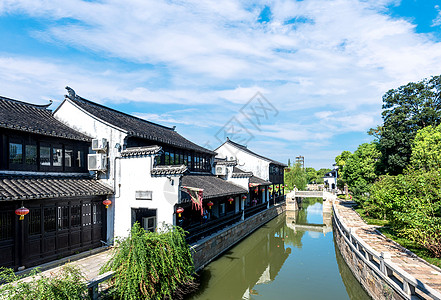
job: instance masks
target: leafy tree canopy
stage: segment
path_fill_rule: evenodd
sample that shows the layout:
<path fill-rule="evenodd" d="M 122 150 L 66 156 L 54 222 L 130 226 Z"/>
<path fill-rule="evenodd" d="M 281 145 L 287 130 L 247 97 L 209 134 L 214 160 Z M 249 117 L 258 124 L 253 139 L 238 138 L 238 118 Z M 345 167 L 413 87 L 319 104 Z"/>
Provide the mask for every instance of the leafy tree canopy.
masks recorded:
<path fill-rule="evenodd" d="M 378 136 L 380 148 L 382 153 L 384 172 L 391 174 L 400 174 L 409 163 L 411 154 L 412 143 L 417 131 L 429 125 L 436 126 L 440 124 L 441 118 L 441 76 L 435 76 L 416 83 L 409 83 L 396 89 L 389 90 L 383 97 L 383 109 L 382 116 L 384 124 L 376 129 L 371 129 L 370 133 Z"/>
<path fill-rule="evenodd" d="M 344 179 L 353 193 L 356 194 L 361 195 L 367 192 L 369 185 L 373 183 L 378 176 L 378 167 L 381 154 L 378 143 L 374 142 L 369 143 L 365 143 L 359 146 L 357 150 L 346 160 L 344 168 Z"/>
<path fill-rule="evenodd" d="M 413 168 L 427 171 L 434 170 L 439 170 L 441 167 L 441 125 L 436 126 L 438 127 L 428 126 L 419 130 L 416 135 L 413 145 L 412 150 L 410 161 Z"/>
<path fill-rule="evenodd" d="M 297 163 L 290 171 L 286 171 L 285 174 L 285 182 L 288 186 L 288 189 L 293 189 L 294 185 L 297 189 L 302 190 L 306 190 L 307 181 L 307 177 L 306 173 L 303 169 L 299 163 Z"/>

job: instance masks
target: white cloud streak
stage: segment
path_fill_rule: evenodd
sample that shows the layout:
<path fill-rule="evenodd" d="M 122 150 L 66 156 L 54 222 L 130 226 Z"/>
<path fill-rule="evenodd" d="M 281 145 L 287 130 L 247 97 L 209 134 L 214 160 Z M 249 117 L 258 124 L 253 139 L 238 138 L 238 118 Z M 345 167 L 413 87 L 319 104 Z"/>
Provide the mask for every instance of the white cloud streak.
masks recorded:
<path fill-rule="evenodd" d="M 430 35 L 416 33 L 416 25 L 407 20 L 394 18 L 386 14 L 388 5 L 399 5 L 399 0 L 312 0 L 296 1 L 282 0 L 249 2 L 245 1 L 177 0 L 173 1 L 107 0 L 96 2 L 68 0 L 2 0 L 0 4 L 0 15 L 26 15 L 37 20 L 49 20 L 46 26 L 28 32 L 31 36 L 56 47 L 61 44 L 88 53 L 93 53 L 109 60 L 115 59 L 141 66 L 149 63 L 155 67 L 140 71 L 121 70 L 103 65 L 97 68 L 60 59 L 50 61 L 36 57 L 21 57 L 8 53 L 0 53 L 0 89 L 5 96 L 20 97 L 26 100 L 36 96 L 45 99 L 63 94 L 62 88 L 69 83 L 81 96 L 102 102 L 130 102 L 192 106 L 208 104 L 213 106 L 202 119 L 209 120 L 217 108 L 222 107 L 223 115 L 216 114 L 216 122 L 208 122 L 203 125 L 179 114 L 137 113 L 141 116 L 162 122 L 217 129 L 217 125 L 225 122 L 259 90 L 281 111 L 281 120 L 265 126 L 263 131 L 255 133 L 260 139 L 277 138 L 287 144 L 291 141 L 302 141 L 312 145 L 329 141 L 333 136 L 349 132 L 364 132 L 378 122 L 382 96 L 388 89 L 438 73 L 441 68 L 441 43 L 432 40 Z M 259 14 L 266 4 L 271 8 L 271 19 L 266 23 L 258 23 Z M 440 26 L 441 20 L 440 14 L 433 22 L 433 26 Z M 165 78 L 167 84 L 161 85 L 161 81 L 154 78 Z"/>

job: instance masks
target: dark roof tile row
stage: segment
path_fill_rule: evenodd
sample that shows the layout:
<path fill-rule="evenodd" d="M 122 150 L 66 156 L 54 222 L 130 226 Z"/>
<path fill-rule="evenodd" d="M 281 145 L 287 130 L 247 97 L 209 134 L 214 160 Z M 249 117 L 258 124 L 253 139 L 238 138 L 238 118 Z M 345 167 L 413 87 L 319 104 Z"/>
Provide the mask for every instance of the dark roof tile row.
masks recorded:
<path fill-rule="evenodd" d="M 59 121 L 53 116 L 52 111 L 46 108 L 51 104 L 45 105 L 36 105 L 0 96 L 0 128 L 4 128 L 50 136 L 82 141 L 91 141 L 91 138 L 71 128 Z"/>
<path fill-rule="evenodd" d="M 152 146 L 137 147 L 127 148 L 128 149 L 122 151 L 121 154 L 122 157 L 129 157 L 142 156 L 155 154 L 159 153 L 162 149 L 160 146 L 154 145 Z"/>
<path fill-rule="evenodd" d="M 167 165 L 165 166 L 157 166 L 152 169 L 151 172 L 152 175 L 171 175 L 182 174 L 186 172 L 187 170 L 187 166 L 183 165 Z"/>
<path fill-rule="evenodd" d="M 274 160 L 263 156 L 256 153 L 248 149 L 247 146 L 242 145 L 232 141 L 228 138 L 227 137 L 227 141 L 223 144 L 228 143 L 243 151 L 258 157 L 266 160 L 273 164 L 278 165 L 283 167 L 287 167 L 287 165 L 285 164 Z"/>
<path fill-rule="evenodd" d="M 51 177 L 45 176 L 26 176 L 6 175 L 4 176 L 0 176 L 0 201 L 17 200 L 42 199 L 49 198 L 69 197 L 93 195 L 109 195 L 114 193 L 111 188 L 106 186 L 94 179 L 87 177 L 61 177 L 55 176 Z"/>
<path fill-rule="evenodd" d="M 241 194 L 245 194 L 249 191 L 237 185 L 209 174 L 205 175 L 193 174 L 185 174 L 182 178 L 181 185 L 191 187 L 203 189 L 203 195 L 204 199 Z"/>
<path fill-rule="evenodd" d="M 232 176 L 233 178 L 248 177 L 252 177 L 253 175 L 253 173 L 252 172 L 248 172 L 236 167 L 233 167 L 233 171 Z"/>
<path fill-rule="evenodd" d="M 138 137 L 152 141 L 158 142 L 177 147 L 209 154 L 214 156 L 216 153 L 208 149 L 202 147 L 188 140 L 175 131 L 174 129 L 150 122 L 146 120 L 121 112 L 93 102 L 74 94 L 65 97 L 89 113 L 100 119 L 126 131 L 127 131 L 128 135 Z"/>

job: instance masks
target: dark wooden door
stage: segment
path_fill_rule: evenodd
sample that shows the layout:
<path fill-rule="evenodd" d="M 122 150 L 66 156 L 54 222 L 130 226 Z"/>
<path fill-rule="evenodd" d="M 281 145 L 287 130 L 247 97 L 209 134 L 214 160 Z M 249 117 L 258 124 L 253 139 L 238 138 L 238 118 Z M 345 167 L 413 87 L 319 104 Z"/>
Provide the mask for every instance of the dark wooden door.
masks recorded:
<path fill-rule="evenodd" d="M 14 213 L 14 208 L 4 209 L 0 206 L 0 266 L 11 267 L 15 269 L 21 266 L 30 267 L 101 246 L 101 241 L 106 241 L 106 217 L 105 208 L 101 198 L 82 198 L 78 199 L 54 199 L 30 201 L 24 201 L 25 205 L 30 211 L 23 221 L 18 221 L 18 217 Z"/>

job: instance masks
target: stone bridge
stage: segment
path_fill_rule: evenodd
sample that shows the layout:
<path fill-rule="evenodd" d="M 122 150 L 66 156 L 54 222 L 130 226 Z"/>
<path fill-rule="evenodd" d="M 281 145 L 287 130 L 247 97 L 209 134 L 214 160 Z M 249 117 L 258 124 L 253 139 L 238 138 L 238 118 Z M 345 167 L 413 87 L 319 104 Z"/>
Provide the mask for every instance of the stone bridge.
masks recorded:
<path fill-rule="evenodd" d="M 299 204 L 298 206 L 299 201 L 303 198 L 323 198 L 324 202 L 323 203 L 323 213 L 332 213 L 332 205 L 333 201 L 337 199 L 336 195 L 332 193 L 325 191 L 295 191 L 297 190 L 291 192 L 286 195 L 286 211 L 295 211 L 299 209 Z"/>
<path fill-rule="evenodd" d="M 337 198 L 335 194 L 325 191 L 294 191 L 286 194 L 286 224 L 294 230 L 299 229 L 315 231 L 326 233 L 332 231 L 332 223 L 331 219 L 332 213 L 332 204 Z M 299 203 L 302 198 L 323 198 L 323 224 L 296 224 L 296 214 L 299 209 Z"/>

